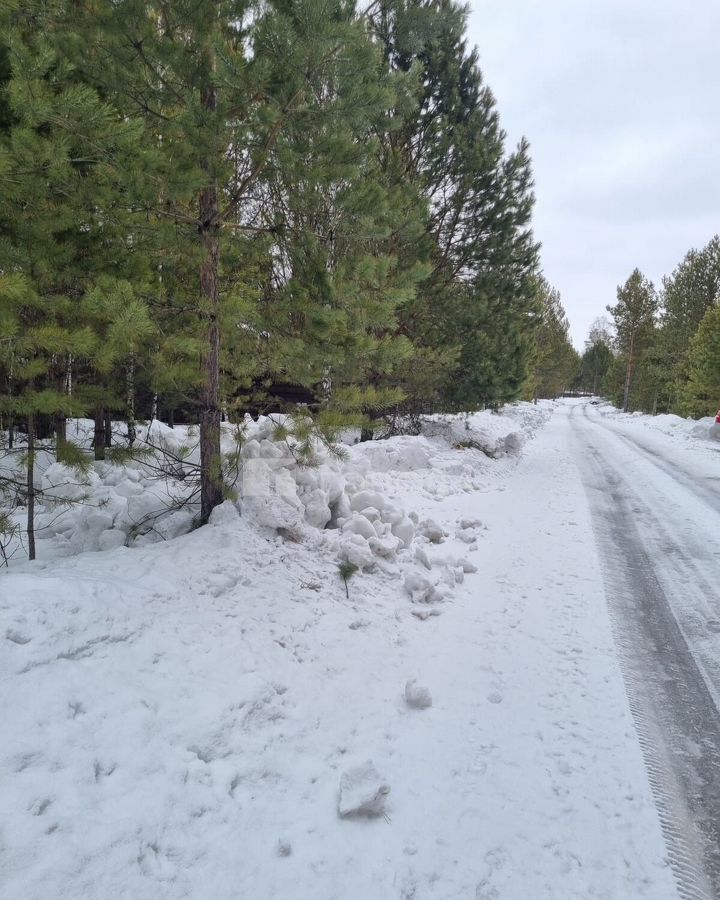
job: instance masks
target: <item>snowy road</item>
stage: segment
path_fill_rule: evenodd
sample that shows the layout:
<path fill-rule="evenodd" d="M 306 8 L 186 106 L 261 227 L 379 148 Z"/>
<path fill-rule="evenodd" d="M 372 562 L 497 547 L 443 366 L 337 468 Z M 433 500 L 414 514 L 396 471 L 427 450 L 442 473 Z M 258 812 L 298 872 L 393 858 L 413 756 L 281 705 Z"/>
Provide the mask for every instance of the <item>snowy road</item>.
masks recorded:
<path fill-rule="evenodd" d="M 720 495 L 717 468 L 707 464 L 708 453 L 694 459 L 692 448 L 680 453 L 678 445 L 626 424 L 608 421 L 590 405 L 564 407 L 584 476 L 606 577 L 606 591 L 629 695 L 674 868 L 685 897 L 720 897 L 720 622 Z"/>
<path fill-rule="evenodd" d="M 0 900 L 369 900 L 713 900 L 720 884 L 720 741 L 719 456 L 712 446 L 678 433 L 659 432 L 658 424 L 571 402 L 511 408 L 505 416 L 479 414 L 473 427 L 498 435 L 521 429 L 522 452 L 495 459 L 448 439 L 400 438 L 353 447 L 345 471 L 355 498 L 370 488 L 380 500 L 437 520 L 446 533 L 436 541 L 420 536 L 395 559 L 353 575 L 347 592 L 337 573 L 337 531 L 306 528 L 301 541 L 287 540 L 229 509 L 219 523 L 162 543 L 19 565 L 0 577 L 0 708 L 8 724 L 0 744 Z M 338 785 L 344 772 L 371 759 L 390 789 L 388 815 L 371 821 L 338 818 Z M 461 557 L 470 564 L 438 600 L 419 600 L 407 590 L 406 575 L 456 572 Z M 411 709 L 403 693 L 410 677 L 431 690 L 432 707 Z"/>

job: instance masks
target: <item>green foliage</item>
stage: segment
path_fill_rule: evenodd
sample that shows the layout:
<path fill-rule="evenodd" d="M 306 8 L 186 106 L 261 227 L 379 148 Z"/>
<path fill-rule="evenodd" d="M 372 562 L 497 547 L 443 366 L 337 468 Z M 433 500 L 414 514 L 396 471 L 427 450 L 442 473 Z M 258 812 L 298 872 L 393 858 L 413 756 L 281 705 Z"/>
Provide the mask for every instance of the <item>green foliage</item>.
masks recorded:
<path fill-rule="evenodd" d="M 706 404 L 699 383 L 703 383 L 704 375 L 697 383 L 698 369 L 691 374 L 690 352 L 704 316 L 720 302 L 720 237 L 715 235 L 702 250 L 690 250 L 670 276 L 663 278 L 661 294 L 656 299 L 660 319 L 647 315 L 635 333 L 632 348 L 629 340 L 632 330 L 623 323 L 624 344 L 618 348 L 625 365 L 625 382 L 621 388 L 617 367 L 611 368 L 609 377 L 610 391 L 620 405 L 649 412 L 667 411 L 683 414 L 696 414 L 705 409 L 712 411 L 714 399 L 708 396 Z M 628 371 L 631 383 L 628 391 Z"/>
<path fill-rule="evenodd" d="M 697 331 L 691 340 L 688 357 L 687 379 L 682 389 L 679 408 L 682 414 L 696 416 L 714 415 L 720 406 L 720 306 L 715 306 L 708 309 L 701 321 Z"/>
<path fill-rule="evenodd" d="M 362 12 L 339 0 L 192 0 L 97 3 L 80 0 L 6 0 L 0 18 L 0 415 L 49 419 L 56 431 L 58 459 L 80 466 L 79 453 L 63 439 L 67 416 L 123 412 L 132 444 L 139 404 L 150 414 L 151 397 L 200 424 L 202 519 L 224 495 L 221 480 L 237 469 L 237 453 L 221 458 L 219 438 L 221 409 L 239 420 L 247 400 L 281 382 L 303 388 L 317 400 L 296 412 L 279 433 L 303 463 L 311 464 L 315 439 L 332 446 L 342 428 L 360 427 L 367 435 L 382 416 L 499 404 L 522 393 L 530 371 L 538 313 L 537 250 L 530 229 L 533 195 L 527 143 L 507 153 L 496 105 L 466 37 L 467 10 L 451 0 L 391 0 Z M 112 459 L 123 459 L 125 448 L 113 448 Z"/>
<path fill-rule="evenodd" d="M 349 580 L 358 570 L 358 566 L 348 561 L 339 562 L 338 569 L 339 573 L 344 583 L 348 600 L 349 598 L 349 588 L 348 584 Z"/>
<path fill-rule="evenodd" d="M 615 333 L 615 347 L 625 364 L 625 377 L 622 404 L 626 411 L 636 407 L 633 397 L 635 387 L 634 378 L 636 370 L 654 340 L 656 327 L 655 318 L 658 307 L 658 298 L 653 284 L 636 268 L 624 284 L 617 288 L 617 304 L 606 308 L 613 318 Z"/>
<path fill-rule="evenodd" d="M 572 387 L 578 376 L 580 359 L 569 338 L 569 324 L 558 292 L 542 278 L 538 282 L 538 305 L 540 311 L 535 323 L 534 348 L 531 365 L 531 375 L 525 387 L 527 397 L 553 398 Z"/>
<path fill-rule="evenodd" d="M 613 363 L 613 353 L 608 343 L 601 337 L 587 345 L 580 362 L 579 385 L 582 391 L 597 394 L 604 390 L 606 377 Z"/>
<path fill-rule="evenodd" d="M 538 251 L 528 227 L 533 201 L 528 149 L 525 141 L 507 157 L 493 95 L 483 81 L 476 51 L 468 49 L 465 33 L 466 9 L 450 1 L 393 0 L 371 17 L 373 29 L 383 47 L 387 66 L 399 88 L 391 128 L 381 136 L 382 165 L 394 193 L 405 202 L 402 226 L 392 239 L 402 265 L 424 273 L 413 296 L 398 308 L 399 331 L 411 341 L 417 362 L 387 380 L 405 392 L 407 411 L 431 411 L 440 407 L 469 409 L 518 397 L 527 375 Z"/>

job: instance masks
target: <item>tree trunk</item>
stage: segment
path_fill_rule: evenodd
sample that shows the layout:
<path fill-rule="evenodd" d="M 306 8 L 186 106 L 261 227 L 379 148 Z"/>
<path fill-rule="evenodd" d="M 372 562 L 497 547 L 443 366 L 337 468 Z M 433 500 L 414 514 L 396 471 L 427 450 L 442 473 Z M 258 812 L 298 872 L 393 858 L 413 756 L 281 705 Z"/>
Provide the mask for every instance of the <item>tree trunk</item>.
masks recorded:
<path fill-rule="evenodd" d="M 8 424 L 8 449 L 12 450 L 14 446 L 14 439 L 15 433 L 14 424 L 14 420 L 11 415 Z"/>
<path fill-rule="evenodd" d="M 365 426 L 361 428 L 360 438 L 360 442 L 372 441 L 374 436 L 374 432 L 372 428 Z"/>
<path fill-rule="evenodd" d="M 170 408 L 168 412 L 168 426 L 173 429 L 174 429 L 174 408 Z"/>
<path fill-rule="evenodd" d="M 67 436 L 67 417 L 63 411 L 55 415 L 55 421 L 54 425 L 55 429 L 56 445 L 56 459 L 59 463 L 65 461 L 66 456 Z"/>
<path fill-rule="evenodd" d="M 223 501 L 220 431 L 219 375 L 220 371 L 219 286 L 220 216 L 218 188 L 208 159 L 202 164 L 208 177 L 208 184 L 200 193 L 199 200 L 200 240 L 205 255 L 200 268 L 200 298 L 201 308 L 206 324 L 206 340 L 205 349 L 201 356 L 202 386 L 200 394 L 201 524 L 207 523 L 212 510 Z M 211 84 L 203 87 L 201 93 L 202 106 L 211 113 L 215 113 L 217 106 L 216 88 Z"/>
<path fill-rule="evenodd" d="M 629 399 L 633 372 L 635 363 L 634 354 L 634 333 L 631 337 L 629 351 L 628 360 L 624 390 L 623 409 L 624 413 L 629 411 Z"/>
<path fill-rule="evenodd" d="M 94 456 L 95 460 L 105 460 L 105 415 L 102 406 L 95 409 L 94 424 Z"/>
<path fill-rule="evenodd" d="M 105 410 L 104 421 L 104 445 L 106 449 L 110 449 L 112 446 L 112 420 L 110 410 Z"/>
<path fill-rule="evenodd" d="M 27 527 L 28 549 L 29 558 L 32 562 L 36 558 L 35 535 L 34 526 L 35 504 L 34 469 L 34 432 L 35 428 L 34 417 L 32 413 L 27 416 L 28 432 L 27 485 Z"/>
<path fill-rule="evenodd" d="M 126 412 L 128 443 L 129 448 L 132 448 L 136 439 L 135 399 L 135 359 L 134 354 L 131 354 L 126 373 Z"/>

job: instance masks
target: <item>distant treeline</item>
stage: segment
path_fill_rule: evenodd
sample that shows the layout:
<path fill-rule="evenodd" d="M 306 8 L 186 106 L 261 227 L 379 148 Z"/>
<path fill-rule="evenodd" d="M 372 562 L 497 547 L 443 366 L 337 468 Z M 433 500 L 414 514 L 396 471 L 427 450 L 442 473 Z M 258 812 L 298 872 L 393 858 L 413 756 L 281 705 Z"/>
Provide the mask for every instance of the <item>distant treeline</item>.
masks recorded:
<path fill-rule="evenodd" d="M 699 417 L 715 413 L 720 406 L 720 236 L 714 236 L 702 250 L 690 250 L 671 275 L 664 277 L 659 290 L 636 268 L 625 283 L 618 288 L 616 304 L 607 308 L 613 323 L 600 320 L 594 326 L 583 358 L 579 385 L 585 389 L 601 390 L 617 405 L 628 411 L 670 412 L 685 416 Z"/>

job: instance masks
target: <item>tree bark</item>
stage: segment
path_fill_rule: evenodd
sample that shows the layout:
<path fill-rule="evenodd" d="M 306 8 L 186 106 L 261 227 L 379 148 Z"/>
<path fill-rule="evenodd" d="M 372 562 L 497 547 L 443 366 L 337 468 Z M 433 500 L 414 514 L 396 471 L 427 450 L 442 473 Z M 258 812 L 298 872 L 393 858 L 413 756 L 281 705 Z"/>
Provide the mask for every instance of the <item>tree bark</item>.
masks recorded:
<path fill-rule="evenodd" d="M 105 415 L 102 406 L 95 409 L 94 424 L 94 456 L 95 460 L 105 460 Z"/>
<path fill-rule="evenodd" d="M 110 449 L 112 446 L 112 419 L 110 411 L 106 409 L 104 417 L 104 445 L 106 449 Z"/>
<path fill-rule="evenodd" d="M 67 418 L 64 412 L 56 414 L 54 423 L 56 440 L 56 460 L 62 463 L 65 459 L 65 449 L 67 445 Z"/>
<path fill-rule="evenodd" d="M 203 379 L 200 395 L 201 523 L 205 524 L 214 508 L 222 502 L 223 496 L 220 436 L 220 414 L 219 391 L 220 359 L 219 297 L 220 220 L 219 193 L 209 160 L 205 160 L 202 165 L 208 176 L 208 183 L 199 196 L 200 241 L 205 255 L 200 268 L 200 304 L 206 328 L 206 338 L 205 349 L 201 356 L 201 368 Z M 217 94 L 214 85 L 209 84 L 202 88 L 201 101 L 205 109 L 214 114 L 217 108 Z"/>
<path fill-rule="evenodd" d="M 28 433 L 27 482 L 27 524 L 28 554 L 31 561 L 35 560 L 36 556 L 35 535 L 34 525 L 35 507 L 34 466 L 34 444 L 35 438 L 34 433 L 35 427 L 34 416 L 31 412 L 27 417 Z"/>
<path fill-rule="evenodd" d="M 624 388 L 623 411 L 628 413 L 629 409 L 629 399 L 635 362 L 634 353 L 634 344 L 635 336 L 633 332 L 631 336 L 629 351 L 625 385 Z"/>
<path fill-rule="evenodd" d="M 128 444 L 129 448 L 132 448 L 136 439 L 135 399 L 135 355 L 131 354 L 126 373 L 126 411 Z"/>

